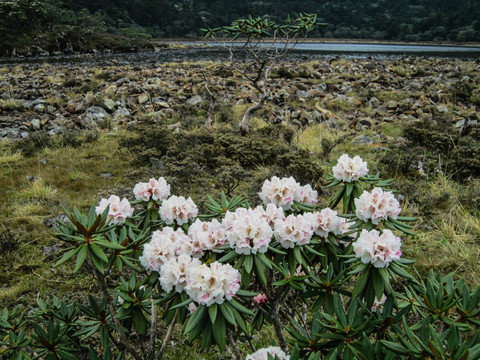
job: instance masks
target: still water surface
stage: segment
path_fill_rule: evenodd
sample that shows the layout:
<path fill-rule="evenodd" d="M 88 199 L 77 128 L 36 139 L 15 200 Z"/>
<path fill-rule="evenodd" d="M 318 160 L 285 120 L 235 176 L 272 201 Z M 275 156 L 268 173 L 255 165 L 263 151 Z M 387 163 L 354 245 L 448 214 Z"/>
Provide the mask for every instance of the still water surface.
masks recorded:
<path fill-rule="evenodd" d="M 298 60 L 307 59 L 312 60 L 319 57 L 333 55 L 347 57 L 385 57 L 406 56 L 454 58 L 463 58 L 480 59 L 480 47 L 464 46 L 411 45 L 403 44 L 377 44 L 345 43 L 319 43 L 300 43 L 287 55 L 286 60 Z M 145 51 L 133 53 L 110 53 L 106 54 L 100 53 L 95 55 L 87 54 L 67 56 L 34 57 L 18 58 L 0 58 L 0 64 L 45 63 L 107 63 L 113 60 L 122 64 L 135 63 L 139 64 L 144 63 L 178 62 L 187 61 L 201 61 L 228 60 L 228 52 L 213 42 L 184 42 L 179 44 L 203 46 L 183 49 L 171 49 L 167 48 L 156 51 Z"/>

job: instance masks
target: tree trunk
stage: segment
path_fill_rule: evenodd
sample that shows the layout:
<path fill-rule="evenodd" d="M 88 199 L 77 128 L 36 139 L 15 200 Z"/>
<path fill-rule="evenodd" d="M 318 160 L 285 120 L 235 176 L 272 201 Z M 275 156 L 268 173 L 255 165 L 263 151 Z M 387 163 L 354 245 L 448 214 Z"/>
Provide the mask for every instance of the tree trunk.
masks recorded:
<path fill-rule="evenodd" d="M 265 96 L 266 95 L 262 94 L 258 103 L 248 108 L 245 112 L 243 116 L 242 120 L 239 125 L 240 125 L 240 129 L 242 133 L 248 133 L 249 131 L 249 123 L 253 114 L 253 113 L 262 108 L 265 102 Z"/>

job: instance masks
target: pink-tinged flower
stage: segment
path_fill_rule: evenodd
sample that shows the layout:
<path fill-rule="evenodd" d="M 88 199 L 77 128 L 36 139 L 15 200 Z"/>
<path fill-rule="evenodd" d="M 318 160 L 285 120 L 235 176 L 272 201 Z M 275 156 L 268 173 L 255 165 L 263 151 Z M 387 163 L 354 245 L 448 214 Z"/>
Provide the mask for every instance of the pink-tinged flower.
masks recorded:
<path fill-rule="evenodd" d="M 253 299 L 256 304 L 260 304 L 265 303 L 268 301 L 266 294 L 262 293 L 259 294 L 253 298 Z"/>
<path fill-rule="evenodd" d="M 133 190 L 136 200 L 149 201 L 150 199 L 162 201 L 166 199 L 170 194 L 170 186 L 162 176 L 157 180 L 153 178 L 147 183 L 139 182 L 134 186 Z"/>
<path fill-rule="evenodd" d="M 257 206 L 255 209 L 259 216 L 263 217 L 273 229 L 275 221 L 279 219 L 283 219 L 284 217 L 284 213 L 283 208 L 277 206 L 273 204 L 268 204 L 265 209 L 261 206 Z"/>
<path fill-rule="evenodd" d="M 109 205 L 109 211 L 106 219 L 115 224 L 123 224 L 127 217 L 132 217 L 134 209 L 126 198 L 120 199 L 117 195 L 112 195 L 107 199 L 101 199 L 100 203 L 95 209 L 97 215 L 102 214 Z"/>
<path fill-rule="evenodd" d="M 151 189 L 148 183 L 144 183 L 140 182 L 134 186 L 133 190 L 136 200 L 141 200 L 146 202 L 149 201 L 152 194 Z"/>
<path fill-rule="evenodd" d="M 337 215 L 337 211 L 335 211 L 329 208 L 324 208 L 320 212 L 308 213 L 304 215 L 308 220 L 313 228 L 315 234 L 326 239 L 330 232 L 337 235 L 342 233 L 341 226 L 342 228 L 342 218 Z"/>
<path fill-rule="evenodd" d="M 275 222 L 274 233 L 275 239 L 285 248 L 292 248 L 296 245 L 303 245 L 309 243 L 313 234 L 313 229 L 311 224 L 307 217 L 301 215 L 295 216 L 290 214 L 287 218 L 283 219 L 279 219 Z"/>
<path fill-rule="evenodd" d="M 244 359 L 247 360 L 268 360 L 269 358 L 268 354 L 269 355 L 275 359 L 282 360 L 289 360 L 291 356 L 284 354 L 286 353 L 282 351 L 280 347 L 276 347 L 270 346 L 270 347 L 257 350 L 257 351 L 249 355 Z"/>
<path fill-rule="evenodd" d="M 355 156 L 352 160 L 347 154 L 343 154 L 338 160 L 337 164 L 333 168 L 333 173 L 335 178 L 342 181 L 346 182 L 350 182 L 358 180 L 359 178 L 367 175 L 369 171 L 367 165 L 367 163 L 363 161 L 361 157 Z"/>
<path fill-rule="evenodd" d="M 164 263 L 170 260 L 178 257 L 183 254 L 190 256 L 192 255 L 194 251 L 191 239 L 185 234 L 181 228 L 174 230 L 170 227 L 165 227 L 161 230 L 157 230 L 152 233 L 152 237 L 149 243 L 145 244 L 142 256 L 139 259 L 142 265 L 148 270 L 153 270 L 159 272 Z"/>
<path fill-rule="evenodd" d="M 189 268 L 194 267 L 201 265 L 200 259 L 193 258 L 186 254 L 182 254 L 177 257 L 171 258 L 164 263 L 160 270 L 160 276 L 159 280 L 163 290 L 169 293 L 175 286 L 175 290 L 180 293 L 183 291 L 186 285 L 187 272 Z"/>
<path fill-rule="evenodd" d="M 194 202 L 193 202 L 191 198 L 186 199 L 182 196 L 178 197 L 174 195 L 162 202 L 159 212 L 161 218 L 167 225 L 171 225 L 175 222 L 178 226 L 188 222 L 191 219 L 195 218 L 198 214 L 198 209 Z"/>
<path fill-rule="evenodd" d="M 215 219 L 210 222 L 204 222 L 198 219 L 189 227 L 188 235 L 191 239 L 195 250 L 194 252 L 202 256 L 204 251 L 208 250 L 210 251 L 219 252 L 218 247 L 223 246 L 226 242 L 226 231 L 224 226 Z"/>
<path fill-rule="evenodd" d="M 198 307 L 197 306 L 194 302 L 192 302 L 188 305 L 188 309 L 190 313 L 192 313 L 196 311 Z"/>
<path fill-rule="evenodd" d="M 374 302 L 371 309 L 372 312 L 378 312 L 381 314 L 383 311 L 383 306 L 387 298 L 385 295 L 386 294 L 383 294 L 380 300 L 376 297 L 375 298 Z"/>
<path fill-rule="evenodd" d="M 241 278 L 240 273 L 229 264 L 222 264 L 215 262 L 208 266 L 204 264 L 188 268 L 185 291 L 195 302 L 203 305 L 210 306 L 215 303 L 220 304 L 227 300 L 229 300 L 239 291 Z"/>
<path fill-rule="evenodd" d="M 401 249 L 401 242 L 400 238 L 395 236 L 391 230 L 385 229 L 382 234 L 376 230 L 366 231 L 368 230 L 363 229 L 358 239 L 353 244 L 354 253 L 363 263 L 367 264 L 371 263 L 375 268 L 382 268 L 389 265 L 389 263 L 400 258 L 402 254 Z"/>
<path fill-rule="evenodd" d="M 373 224 L 378 224 L 389 217 L 395 219 L 396 219 L 401 210 L 399 203 L 395 198 L 392 192 L 384 191 L 380 188 L 376 187 L 370 192 L 364 191 L 359 199 L 355 199 L 356 215 L 359 219 L 365 221 L 371 220 Z"/>
<path fill-rule="evenodd" d="M 315 190 L 313 190 L 310 184 L 306 184 L 308 185 L 298 187 L 295 193 L 295 201 L 303 203 L 313 205 L 317 203 L 318 201 L 318 192 Z"/>
<path fill-rule="evenodd" d="M 269 204 L 273 204 L 286 210 L 290 209 L 295 199 L 295 194 L 300 186 L 293 177 L 280 179 L 274 175 L 270 180 L 266 180 L 263 185 L 261 193 L 259 195 L 265 205 Z"/>
<path fill-rule="evenodd" d="M 250 209 L 239 208 L 233 213 L 227 212 L 223 223 L 226 229 L 227 238 L 231 247 L 239 254 L 255 254 L 258 252 L 265 253 L 271 240 L 273 233 L 272 229 L 265 218 L 259 215 L 257 211 Z"/>
<path fill-rule="evenodd" d="M 149 180 L 149 186 L 151 190 L 153 200 L 163 201 L 169 197 L 170 195 L 170 186 L 163 177 L 161 177 L 157 180 L 153 178 Z"/>

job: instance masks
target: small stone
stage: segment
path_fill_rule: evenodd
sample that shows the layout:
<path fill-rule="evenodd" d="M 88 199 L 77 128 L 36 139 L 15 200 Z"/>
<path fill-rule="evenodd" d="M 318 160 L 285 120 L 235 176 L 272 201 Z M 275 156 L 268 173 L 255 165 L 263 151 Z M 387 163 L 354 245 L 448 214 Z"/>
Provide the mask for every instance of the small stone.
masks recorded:
<path fill-rule="evenodd" d="M 47 165 L 47 159 L 44 158 L 39 160 L 40 163 L 45 165 L 46 163 Z"/>
<path fill-rule="evenodd" d="M 103 173 L 99 174 L 99 177 L 105 178 L 109 178 L 113 177 L 113 174 L 108 172 Z"/>
<path fill-rule="evenodd" d="M 137 98 L 138 103 L 141 104 L 142 104 L 146 103 L 149 99 L 149 97 L 148 93 L 144 93 L 140 94 Z"/>
<path fill-rule="evenodd" d="M 25 139 L 29 137 L 29 133 L 27 132 L 21 132 L 20 135 L 21 138 Z"/>
<path fill-rule="evenodd" d="M 33 129 L 36 130 L 40 130 L 41 126 L 41 124 L 40 119 L 32 119 L 30 123 L 31 123 Z"/>
<path fill-rule="evenodd" d="M 186 103 L 190 105 L 196 105 L 202 102 L 203 100 L 201 96 L 199 95 L 195 95 L 187 100 Z"/>
<path fill-rule="evenodd" d="M 107 109 L 111 111 L 115 108 L 116 104 L 115 101 L 109 98 L 105 98 L 104 101 L 104 105 Z"/>
<path fill-rule="evenodd" d="M 368 145 L 373 144 L 373 141 L 371 137 L 369 136 L 363 135 L 361 135 L 354 138 L 353 137 L 352 144 L 361 144 Z"/>
<path fill-rule="evenodd" d="M 105 93 L 107 96 L 111 96 L 115 94 L 117 91 L 117 86 L 115 85 L 111 85 L 105 89 Z"/>
<path fill-rule="evenodd" d="M 448 108 L 443 104 L 436 106 L 437 113 L 438 112 L 444 114 L 448 113 Z"/>
<path fill-rule="evenodd" d="M 398 103 L 396 101 L 392 100 L 387 103 L 387 109 L 392 110 L 393 110 L 397 109 L 398 105 Z"/>
<path fill-rule="evenodd" d="M 45 105 L 43 104 L 38 104 L 34 106 L 34 111 L 38 112 L 39 113 L 43 113 L 45 110 Z"/>
<path fill-rule="evenodd" d="M 377 108 L 380 104 L 380 102 L 378 98 L 374 97 L 373 97 L 368 101 L 368 105 L 372 108 Z"/>

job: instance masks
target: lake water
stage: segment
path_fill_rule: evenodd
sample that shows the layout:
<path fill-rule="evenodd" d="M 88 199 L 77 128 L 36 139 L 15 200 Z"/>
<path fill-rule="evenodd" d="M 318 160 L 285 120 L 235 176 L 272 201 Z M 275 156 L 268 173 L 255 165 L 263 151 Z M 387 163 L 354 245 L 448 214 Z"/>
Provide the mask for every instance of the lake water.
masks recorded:
<path fill-rule="evenodd" d="M 480 47 L 460 46 L 452 46 L 392 44 L 329 43 L 321 43 L 300 43 L 287 55 L 286 60 L 302 60 L 331 55 L 347 57 L 367 57 L 424 56 L 431 57 L 480 59 Z M 0 58 L 0 64 L 43 63 L 109 63 L 115 60 L 121 64 L 142 63 L 155 63 L 170 62 L 228 60 L 228 52 L 213 42 L 182 42 L 179 44 L 199 46 L 185 49 L 171 49 L 167 48 L 156 51 L 145 51 L 133 53 L 104 54 L 100 53 L 95 55 L 87 54 L 67 56 L 34 57 L 30 58 Z"/>

